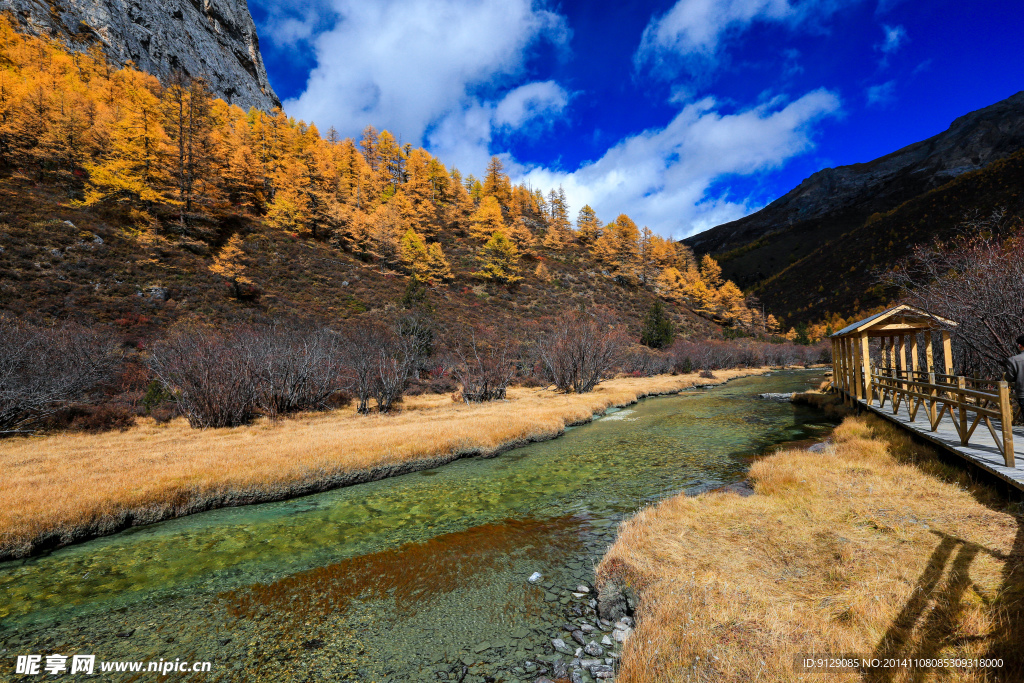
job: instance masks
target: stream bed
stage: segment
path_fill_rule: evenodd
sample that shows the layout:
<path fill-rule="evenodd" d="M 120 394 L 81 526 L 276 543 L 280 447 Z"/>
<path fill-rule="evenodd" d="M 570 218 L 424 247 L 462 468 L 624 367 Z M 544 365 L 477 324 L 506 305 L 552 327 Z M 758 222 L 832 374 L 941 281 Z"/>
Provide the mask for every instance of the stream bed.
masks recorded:
<path fill-rule="evenodd" d="M 744 479 L 752 458 L 778 444 L 821 437 L 834 425 L 811 408 L 759 399 L 758 393 L 798 391 L 817 386 L 823 377 L 814 370 L 773 372 L 770 376 L 742 378 L 714 388 L 649 399 L 570 430 L 561 438 L 515 449 L 492 459 L 463 459 L 439 468 L 281 502 L 217 510 L 134 529 L 29 559 L 0 564 L 0 680 L 41 680 L 14 674 L 15 655 L 92 654 L 102 661 L 210 661 L 210 673 L 171 673 L 171 679 L 218 681 L 534 681 L 552 652 L 551 640 L 586 602 L 570 595 L 575 586 L 592 584 L 594 568 L 615 536 L 617 524 L 643 506 L 680 492 L 694 494 Z M 103 675 L 102 680 L 167 680 L 152 673 Z"/>

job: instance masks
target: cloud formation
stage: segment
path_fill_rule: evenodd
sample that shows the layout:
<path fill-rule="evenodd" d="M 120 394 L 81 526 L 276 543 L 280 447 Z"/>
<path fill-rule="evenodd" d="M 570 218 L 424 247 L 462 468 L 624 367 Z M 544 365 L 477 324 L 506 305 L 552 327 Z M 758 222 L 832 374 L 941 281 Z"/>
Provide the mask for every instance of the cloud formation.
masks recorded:
<path fill-rule="evenodd" d="M 568 173 L 538 168 L 525 173 L 524 179 L 538 187 L 564 186 L 573 211 L 589 203 L 606 222 L 625 210 L 639 223 L 665 236 L 681 238 L 745 215 L 755 208 L 742 199 L 738 201 L 725 194 L 710 196 L 709 191 L 717 180 L 730 175 L 751 175 L 777 168 L 790 159 L 813 148 L 812 125 L 824 118 L 839 114 L 841 103 L 838 95 L 821 88 L 785 105 L 777 100 L 731 114 L 719 113 L 715 99 L 708 97 L 684 107 L 665 128 L 648 130 L 625 139 L 607 151 L 601 159 Z"/>
<path fill-rule="evenodd" d="M 788 0 L 678 0 L 668 12 L 659 17 L 653 17 L 645 29 L 634 60 L 637 67 L 649 62 L 661 65 L 683 58 L 714 59 L 724 38 L 731 34 L 740 33 L 756 21 L 779 23 L 794 27 L 832 14 L 843 6 L 860 0 L 806 0 L 792 3 Z"/>
<path fill-rule="evenodd" d="M 895 89 L 896 83 L 894 79 L 886 82 L 868 87 L 866 91 L 866 98 L 868 107 L 884 107 L 892 103 L 895 99 Z"/>
<path fill-rule="evenodd" d="M 561 45 L 568 39 L 568 28 L 560 15 L 533 6 L 530 0 L 385 0 L 372 2 L 353 0 L 329 0 L 329 11 L 336 17 L 332 26 L 314 35 L 304 18 L 284 17 L 270 32 L 286 40 L 305 40 L 314 46 L 317 66 L 310 72 L 303 94 L 284 103 L 287 112 L 325 129 L 333 125 L 343 136 L 357 136 L 367 124 L 388 129 L 407 143 L 422 144 L 434 129 L 445 129 L 451 117 L 479 127 L 491 119 L 505 125 L 522 124 L 535 114 L 543 115 L 565 104 L 567 97 L 556 84 L 540 83 L 509 100 L 500 87 L 521 71 L 530 46 L 543 39 Z M 503 106 L 497 119 L 481 111 Z"/>
<path fill-rule="evenodd" d="M 900 25 L 894 26 L 883 25 L 883 30 L 885 34 L 884 41 L 875 47 L 885 54 L 891 54 L 898 50 L 908 39 L 907 33 L 904 27 Z"/>

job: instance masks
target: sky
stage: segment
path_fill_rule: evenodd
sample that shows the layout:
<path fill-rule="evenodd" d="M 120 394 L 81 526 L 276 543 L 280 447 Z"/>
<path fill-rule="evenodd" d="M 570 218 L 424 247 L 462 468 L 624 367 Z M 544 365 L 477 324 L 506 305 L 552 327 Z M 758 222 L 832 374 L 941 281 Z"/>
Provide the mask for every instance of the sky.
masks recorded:
<path fill-rule="evenodd" d="M 868 161 L 945 130 L 955 118 L 1024 90 L 1024 59 L 1021 54 L 1024 2 L 1009 0 L 706 0 L 544 2 L 540 0 L 249 0 L 268 74 L 287 114 L 355 139 L 367 125 L 391 131 L 400 141 L 424 147 L 450 167 L 480 176 L 492 154 L 500 156 L 513 179 L 544 189 L 563 186 L 573 214 L 588 203 L 606 223 L 622 212 L 665 237 L 683 238 L 756 211 L 822 168 Z"/>

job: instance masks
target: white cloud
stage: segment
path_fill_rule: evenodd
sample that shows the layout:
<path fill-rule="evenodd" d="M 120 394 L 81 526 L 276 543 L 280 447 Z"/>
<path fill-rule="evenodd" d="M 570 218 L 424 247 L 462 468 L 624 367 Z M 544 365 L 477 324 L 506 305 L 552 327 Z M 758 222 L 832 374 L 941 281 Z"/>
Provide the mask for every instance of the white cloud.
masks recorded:
<path fill-rule="evenodd" d="M 891 54 L 900 48 L 908 39 L 907 33 L 904 27 L 900 25 L 894 26 L 883 25 L 883 29 L 885 36 L 883 42 L 875 47 L 886 54 Z"/>
<path fill-rule="evenodd" d="M 555 83 L 529 84 L 512 92 L 518 94 L 511 100 L 504 99 L 499 86 L 520 72 L 530 46 L 543 39 L 563 45 L 569 36 L 563 17 L 522 0 L 380 0 L 371 3 L 357 0 L 330 0 L 331 11 L 338 17 L 333 26 L 312 38 L 318 65 L 310 72 L 304 93 L 283 103 L 288 113 L 316 124 L 323 130 L 333 125 L 344 136 L 357 136 L 367 124 L 391 131 L 404 142 L 421 144 L 428 138 L 446 139 L 445 130 L 464 123 L 479 140 L 489 139 L 488 125 L 521 123 L 563 108 L 568 96 Z M 271 32 L 293 37 L 303 36 L 303 24 L 272 27 Z M 502 107 L 499 118 L 495 119 L 495 107 Z M 491 88 L 483 97 L 476 91 Z"/>
<path fill-rule="evenodd" d="M 627 212 L 639 225 L 647 225 L 662 235 L 681 238 L 747 214 L 756 207 L 727 195 L 709 196 L 709 189 L 718 180 L 733 174 L 750 175 L 777 168 L 790 158 L 813 148 L 811 125 L 826 117 L 838 114 L 841 102 L 835 94 L 824 89 L 813 91 L 782 107 L 776 100 L 734 114 L 719 114 L 715 100 L 709 97 L 685 106 L 666 128 L 648 131 L 626 138 L 607 151 L 602 158 L 569 173 L 534 168 L 523 177 L 534 186 L 544 188 L 563 185 L 574 211 L 589 203 L 606 222 L 621 212 Z"/>
<path fill-rule="evenodd" d="M 552 80 L 526 84 L 508 93 L 495 108 L 495 122 L 501 125 L 518 128 L 527 122 L 539 118 L 543 119 L 562 111 L 568 103 L 568 95 L 564 89 Z"/>
<path fill-rule="evenodd" d="M 756 21 L 782 23 L 793 27 L 816 18 L 829 16 L 846 4 L 851 4 L 860 0 L 806 0 L 792 3 L 788 0 L 679 0 L 665 15 L 651 19 L 643 33 L 640 46 L 634 58 L 637 67 L 648 61 L 663 63 L 666 58 L 676 57 L 714 59 L 723 39 L 727 34 L 741 32 Z"/>
<path fill-rule="evenodd" d="M 895 80 L 891 80 L 884 83 L 868 87 L 866 91 L 866 95 L 867 105 L 873 107 L 884 107 L 895 101 L 895 88 L 896 84 Z"/>

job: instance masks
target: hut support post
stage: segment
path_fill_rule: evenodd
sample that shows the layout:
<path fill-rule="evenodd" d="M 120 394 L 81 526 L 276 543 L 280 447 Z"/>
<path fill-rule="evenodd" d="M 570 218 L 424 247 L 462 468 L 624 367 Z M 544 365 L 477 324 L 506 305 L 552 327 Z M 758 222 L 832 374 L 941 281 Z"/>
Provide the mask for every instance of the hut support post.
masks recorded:
<path fill-rule="evenodd" d="M 860 336 L 861 356 L 861 361 L 864 371 L 864 396 L 866 405 L 871 406 L 873 398 L 870 358 L 869 339 L 867 332 L 863 332 Z"/>

